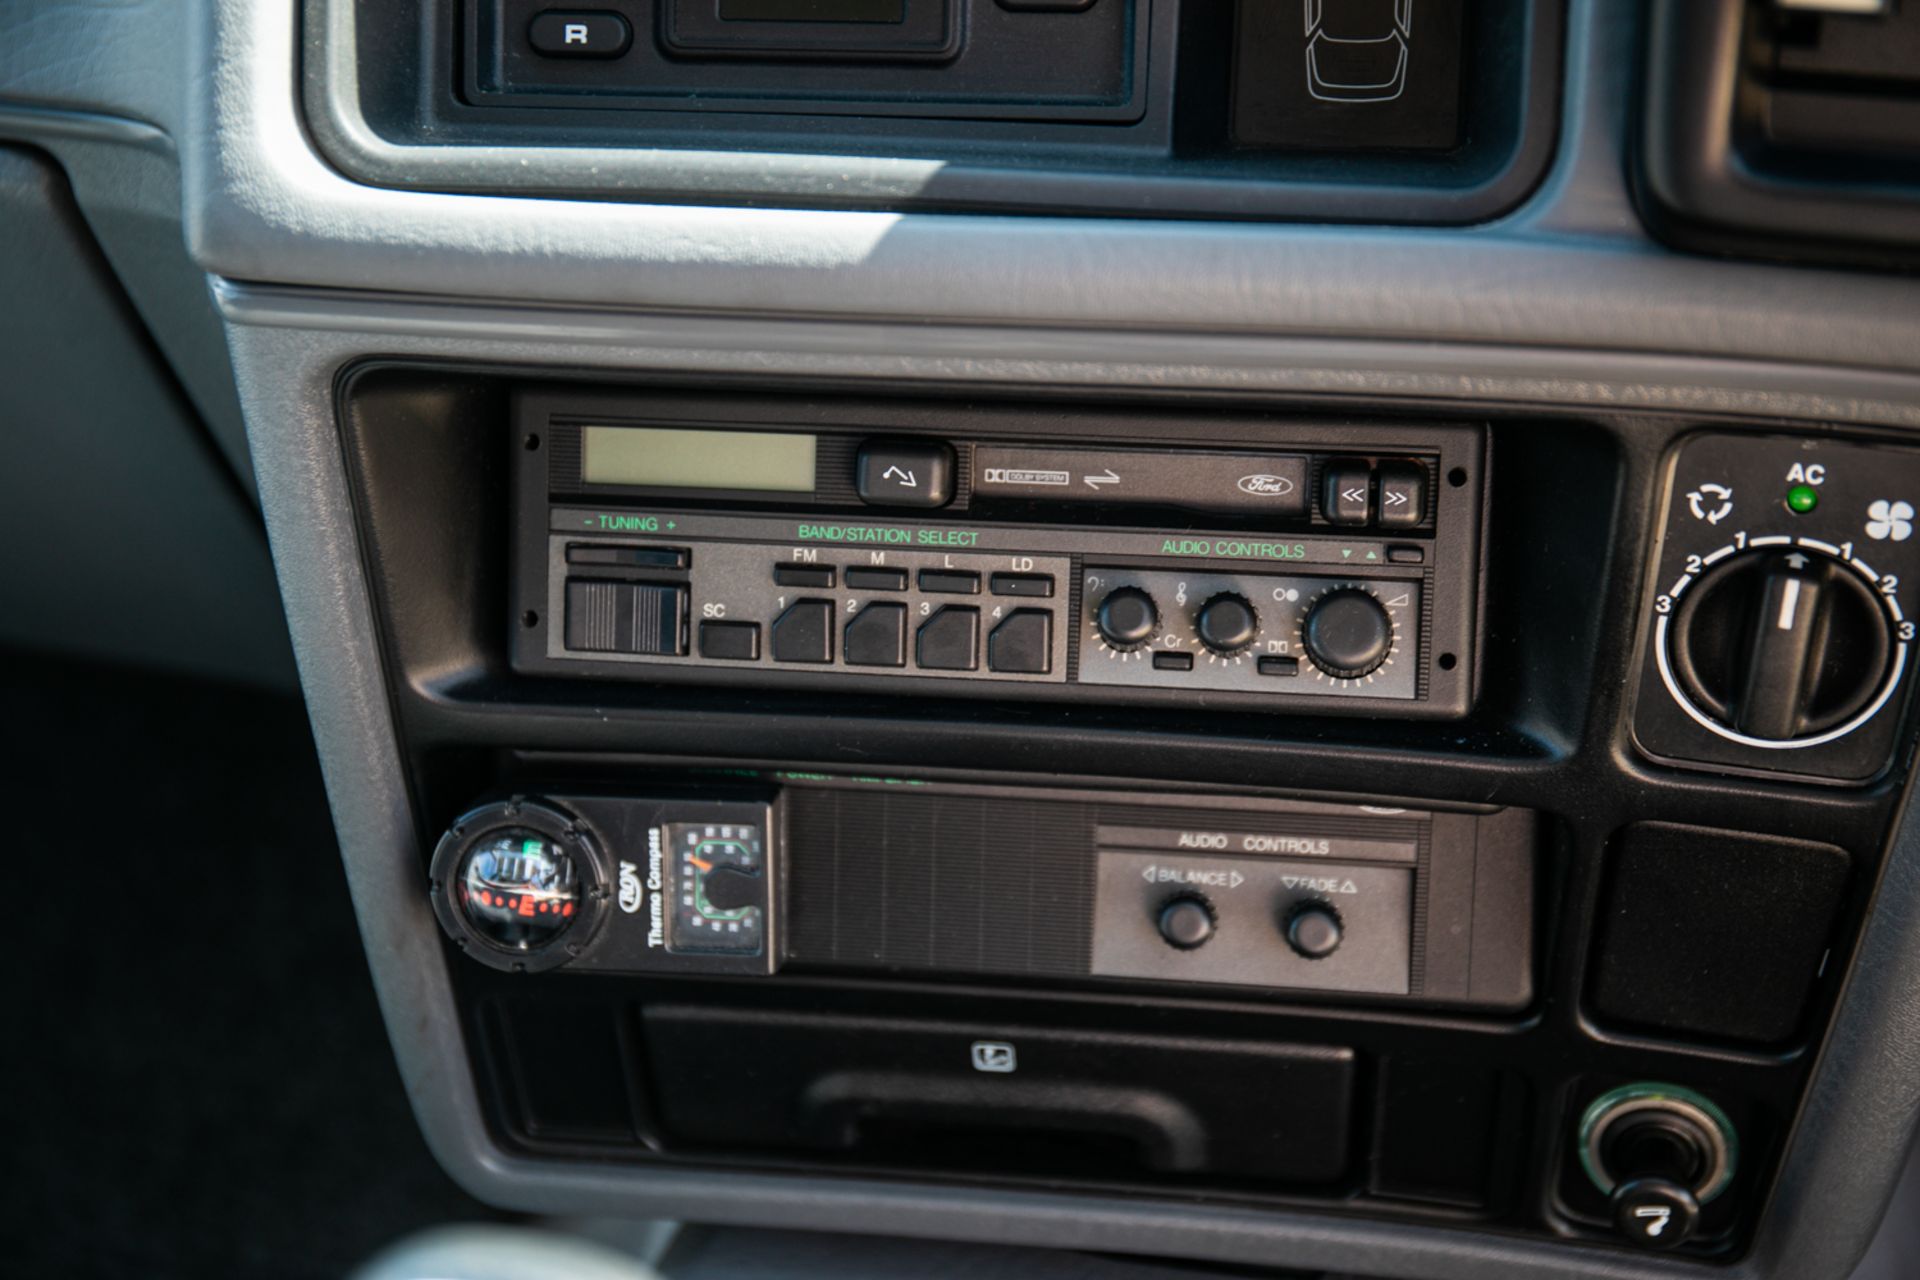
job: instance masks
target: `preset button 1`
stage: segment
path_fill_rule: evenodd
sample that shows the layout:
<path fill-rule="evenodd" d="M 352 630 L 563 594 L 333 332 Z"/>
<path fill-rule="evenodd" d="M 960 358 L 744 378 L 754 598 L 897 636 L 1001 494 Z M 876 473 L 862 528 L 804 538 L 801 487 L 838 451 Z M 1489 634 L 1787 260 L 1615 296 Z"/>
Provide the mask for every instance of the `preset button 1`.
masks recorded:
<path fill-rule="evenodd" d="M 778 662 L 827 664 L 833 661 L 833 606 L 831 601 L 820 599 L 805 599 L 790 605 L 771 626 L 772 657 Z"/>

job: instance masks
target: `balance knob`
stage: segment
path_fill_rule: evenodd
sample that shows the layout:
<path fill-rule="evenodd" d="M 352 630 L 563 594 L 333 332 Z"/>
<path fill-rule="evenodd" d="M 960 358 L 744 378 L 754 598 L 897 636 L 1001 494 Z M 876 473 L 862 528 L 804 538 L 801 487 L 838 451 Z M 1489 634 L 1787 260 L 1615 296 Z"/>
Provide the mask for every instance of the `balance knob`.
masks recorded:
<path fill-rule="evenodd" d="M 1214 934 L 1217 922 L 1212 908 L 1203 898 L 1182 895 L 1167 902 L 1159 911 L 1156 923 L 1160 935 L 1171 946 L 1181 950 L 1194 950 L 1205 944 Z"/>
<path fill-rule="evenodd" d="M 1749 738 L 1772 742 L 1813 736 L 1849 723 L 1869 706 L 1885 683 L 1893 645 L 1890 618 L 1872 586 L 1859 574 L 1825 553 L 1792 551 L 1751 552 L 1731 557 L 1712 569 L 1680 597 L 1668 640 L 1670 662 L 1681 689 L 1697 710 L 1722 727 Z"/>
<path fill-rule="evenodd" d="M 1313 604 L 1302 626 L 1302 642 L 1308 657 L 1324 674 L 1337 679 L 1362 678 L 1380 667 L 1392 651 L 1393 625 L 1390 615 L 1374 596 L 1357 588 L 1341 588 L 1322 596 Z"/>
<path fill-rule="evenodd" d="M 1240 653 L 1252 644 L 1259 631 L 1258 615 L 1251 604 L 1241 595 L 1234 593 L 1223 593 L 1211 597 L 1201 606 L 1196 618 L 1196 630 L 1203 644 L 1213 653 L 1226 657 Z"/>
<path fill-rule="evenodd" d="M 1120 587 L 1110 592 L 1098 606 L 1095 620 L 1098 631 L 1109 647 L 1120 652 L 1135 650 L 1147 643 L 1158 631 L 1159 621 L 1157 608 L 1152 597 L 1145 591 L 1135 587 Z"/>

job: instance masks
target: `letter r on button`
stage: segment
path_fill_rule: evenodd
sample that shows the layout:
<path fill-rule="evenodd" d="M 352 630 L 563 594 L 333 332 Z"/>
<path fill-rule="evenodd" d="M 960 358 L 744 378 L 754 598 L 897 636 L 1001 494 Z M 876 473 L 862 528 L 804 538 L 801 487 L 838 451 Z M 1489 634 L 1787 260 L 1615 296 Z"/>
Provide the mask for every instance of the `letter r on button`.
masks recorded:
<path fill-rule="evenodd" d="M 585 23 L 571 23 L 565 25 L 563 32 L 563 42 L 567 44 L 589 44 L 589 29 Z"/>

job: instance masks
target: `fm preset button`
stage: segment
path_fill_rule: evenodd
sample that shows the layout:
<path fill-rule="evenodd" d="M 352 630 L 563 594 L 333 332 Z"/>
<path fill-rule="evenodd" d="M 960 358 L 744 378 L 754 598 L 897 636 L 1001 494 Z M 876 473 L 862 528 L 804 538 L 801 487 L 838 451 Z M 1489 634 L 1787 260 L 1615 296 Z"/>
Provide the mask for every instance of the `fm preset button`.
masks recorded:
<path fill-rule="evenodd" d="M 833 589 L 836 582 L 836 569 L 832 566 L 825 566 L 805 564 L 782 564 L 774 566 L 773 577 L 775 585 L 815 589 Z"/>

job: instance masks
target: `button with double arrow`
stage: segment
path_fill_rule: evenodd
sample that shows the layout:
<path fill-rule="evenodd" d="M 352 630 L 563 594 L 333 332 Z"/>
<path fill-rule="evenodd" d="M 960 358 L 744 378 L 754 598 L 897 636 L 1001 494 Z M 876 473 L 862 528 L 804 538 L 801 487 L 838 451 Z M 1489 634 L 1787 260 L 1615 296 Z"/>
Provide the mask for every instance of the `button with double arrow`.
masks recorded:
<path fill-rule="evenodd" d="M 1323 476 L 1322 512 L 1331 523 L 1344 526 L 1365 526 L 1371 521 L 1373 506 L 1372 500 L 1373 478 L 1370 467 L 1364 462 L 1334 461 L 1327 466 Z"/>
<path fill-rule="evenodd" d="M 1425 471 L 1416 465 L 1405 464 L 1382 467 L 1379 474 L 1379 504 L 1378 523 L 1382 528 L 1397 529 L 1413 528 L 1421 524 L 1425 516 L 1427 479 Z"/>

